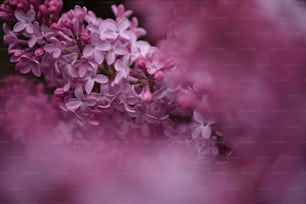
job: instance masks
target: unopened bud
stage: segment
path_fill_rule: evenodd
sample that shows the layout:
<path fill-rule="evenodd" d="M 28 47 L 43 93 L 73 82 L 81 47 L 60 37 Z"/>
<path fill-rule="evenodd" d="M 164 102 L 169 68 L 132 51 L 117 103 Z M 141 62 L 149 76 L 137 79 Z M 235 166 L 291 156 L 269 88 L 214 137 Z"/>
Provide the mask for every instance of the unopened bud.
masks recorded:
<path fill-rule="evenodd" d="M 59 24 L 55 23 L 54 22 L 51 26 L 51 28 L 58 30 L 62 29 L 61 28 Z"/>
<path fill-rule="evenodd" d="M 82 41 L 84 42 L 88 42 L 88 41 L 90 37 L 88 33 L 82 33 L 81 38 Z"/>
<path fill-rule="evenodd" d="M 49 13 L 53 13 L 58 9 L 54 6 L 51 6 L 49 8 L 48 6 L 48 11 Z"/>
<path fill-rule="evenodd" d="M 151 102 L 153 98 L 152 94 L 149 87 L 150 86 L 146 86 L 144 91 L 141 95 L 141 99 L 145 102 Z"/>
<path fill-rule="evenodd" d="M 56 90 L 55 88 L 54 94 L 55 96 L 60 97 L 64 96 L 65 94 L 65 92 L 63 88 L 57 88 Z"/>
<path fill-rule="evenodd" d="M 154 75 L 154 79 L 157 81 L 161 81 L 164 77 L 164 73 L 161 71 L 157 71 Z"/>
<path fill-rule="evenodd" d="M 145 59 L 141 58 L 139 59 L 138 59 L 136 63 L 137 67 L 143 70 L 144 71 L 146 71 L 146 64 Z"/>
<path fill-rule="evenodd" d="M 39 48 L 34 51 L 35 56 L 39 57 L 43 55 L 44 54 L 44 50 L 41 48 Z"/>

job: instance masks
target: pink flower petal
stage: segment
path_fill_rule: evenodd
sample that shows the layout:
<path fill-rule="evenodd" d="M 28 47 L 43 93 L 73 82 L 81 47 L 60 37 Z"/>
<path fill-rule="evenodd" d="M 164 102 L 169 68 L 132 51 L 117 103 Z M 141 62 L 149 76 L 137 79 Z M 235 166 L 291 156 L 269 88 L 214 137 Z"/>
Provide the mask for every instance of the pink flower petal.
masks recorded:
<path fill-rule="evenodd" d="M 35 19 L 35 11 L 31 10 L 26 14 L 26 17 L 28 21 L 29 22 L 33 22 Z"/>
<path fill-rule="evenodd" d="M 112 52 L 111 52 L 107 54 L 106 59 L 108 65 L 110 65 L 114 63 L 115 59 L 115 54 Z"/>
<path fill-rule="evenodd" d="M 122 31 L 124 32 L 120 32 L 120 36 L 125 39 L 128 40 L 132 38 L 131 35 L 132 37 L 132 33 L 128 31 Z"/>
<path fill-rule="evenodd" d="M 196 111 L 194 111 L 193 115 L 193 119 L 197 122 L 201 124 L 204 124 L 204 120 L 205 121 L 201 114 Z"/>
<path fill-rule="evenodd" d="M 37 38 L 36 37 L 32 37 L 28 42 L 28 44 L 29 48 L 33 48 L 37 41 Z"/>
<path fill-rule="evenodd" d="M 78 73 L 79 77 L 83 78 L 86 74 L 87 72 L 87 70 L 85 66 L 80 66 L 78 69 Z"/>
<path fill-rule="evenodd" d="M 95 81 L 99 83 L 104 84 L 108 82 L 108 78 L 106 76 L 99 74 L 100 75 L 96 75 L 95 80 Z"/>
<path fill-rule="evenodd" d="M 53 55 L 51 55 L 55 58 L 61 57 L 60 56 L 62 52 L 61 49 L 57 48 L 53 51 Z"/>
<path fill-rule="evenodd" d="M 101 43 L 97 45 L 96 44 L 96 49 L 102 51 L 108 51 L 112 48 L 111 47 L 110 43 Z"/>
<path fill-rule="evenodd" d="M 32 72 L 35 76 L 40 77 L 41 75 L 41 69 L 40 71 L 38 64 L 37 66 L 33 66 L 32 68 Z"/>
<path fill-rule="evenodd" d="M 26 24 L 22 22 L 17 22 L 14 26 L 13 31 L 15 32 L 19 32 L 23 30 L 24 30 L 24 29 L 26 26 Z"/>
<path fill-rule="evenodd" d="M 91 93 L 92 90 L 94 86 L 94 80 L 92 79 L 91 79 L 87 80 L 87 82 L 85 84 L 85 89 L 86 93 L 89 93 L 87 94 Z"/>
<path fill-rule="evenodd" d="M 84 99 L 85 98 L 82 87 L 81 86 L 77 86 L 79 87 L 76 87 L 74 93 L 76 97 L 80 99 Z"/>
<path fill-rule="evenodd" d="M 199 138 L 201 134 L 202 128 L 203 127 L 199 126 L 195 128 L 192 132 L 192 138 L 195 139 Z"/>
<path fill-rule="evenodd" d="M 201 136 L 204 138 L 208 139 L 211 135 L 212 131 L 210 126 L 203 126 L 201 132 Z"/>
<path fill-rule="evenodd" d="M 118 55 L 124 55 L 128 54 L 128 51 L 124 48 L 119 47 L 115 49 L 115 53 Z"/>
<path fill-rule="evenodd" d="M 84 48 L 83 52 L 83 56 L 86 57 L 90 57 L 92 55 L 93 51 L 93 50 L 92 46 L 88 45 Z"/>
<path fill-rule="evenodd" d="M 70 76 L 74 78 L 78 76 L 78 75 L 74 67 L 70 66 L 68 66 L 67 71 Z"/>
<path fill-rule="evenodd" d="M 130 21 L 129 20 L 125 18 L 121 18 L 118 23 L 118 30 L 123 31 L 127 29 L 130 25 Z"/>
<path fill-rule="evenodd" d="M 14 14 L 15 18 L 19 21 L 21 22 L 25 22 L 25 20 L 26 16 L 24 12 L 20 10 L 16 10 Z"/>
<path fill-rule="evenodd" d="M 66 103 L 67 104 L 65 104 L 68 109 L 73 111 L 77 109 L 82 105 L 82 101 L 79 101 L 81 100 L 74 98 L 69 99 Z"/>
<path fill-rule="evenodd" d="M 20 68 L 20 72 L 24 74 L 29 73 L 33 68 L 32 69 L 33 65 L 32 63 L 28 63 L 30 64 L 26 64 Z"/>
<path fill-rule="evenodd" d="M 97 64 L 101 64 L 104 60 L 104 56 L 102 52 L 97 51 L 95 52 L 94 53 L 94 57 L 95 61 Z"/>
<path fill-rule="evenodd" d="M 27 24 L 25 28 L 26 30 L 29 34 L 33 34 L 34 32 L 34 28 L 33 24 L 29 23 L 30 24 Z"/>
<path fill-rule="evenodd" d="M 113 30 L 117 30 L 117 26 L 115 21 L 111 19 L 108 19 L 104 21 L 104 25 L 106 28 L 115 31 Z"/>

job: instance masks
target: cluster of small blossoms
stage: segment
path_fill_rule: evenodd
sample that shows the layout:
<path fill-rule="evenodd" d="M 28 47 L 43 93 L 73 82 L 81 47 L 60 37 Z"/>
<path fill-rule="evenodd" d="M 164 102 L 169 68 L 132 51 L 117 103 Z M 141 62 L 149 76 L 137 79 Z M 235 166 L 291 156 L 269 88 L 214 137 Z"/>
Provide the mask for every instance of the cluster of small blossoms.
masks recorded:
<path fill-rule="evenodd" d="M 175 71 L 175 66 L 172 60 L 166 57 L 160 49 L 151 45 L 146 41 L 138 39 L 147 32 L 138 26 L 137 18 L 131 17 L 132 11 L 126 10 L 123 5 L 111 6 L 116 19 L 105 19 L 99 18 L 85 7 L 75 6 L 75 8 L 59 16 L 62 6 L 62 2 L 55 0 L 46 1 L 42 4 L 33 0 L 8 1 L 2 5 L 0 18 L 9 19 L 15 23 L 12 29 L 4 23 L 5 36 L 4 41 L 9 44 L 9 54 L 11 54 L 11 62 L 16 63 L 16 69 L 23 73 L 32 73 L 38 77 L 43 76 L 48 86 L 54 89 L 54 95 L 62 100 L 60 107 L 65 111 L 74 114 L 78 124 L 85 126 L 108 124 L 107 134 L 126 135 L 139 134 L 151 137 L 163 136 L 173 143 L 188 143 L 196 153 L 205 155 L 215 153 L 217 149 L 215 144 L 219 137 L 211 128 L 212 123 L 207 121 L 195 110 L 185 110 L 178 106 L 176 101 L 179 87 L 174 87 L 167 78 L 167 73 Z"/>

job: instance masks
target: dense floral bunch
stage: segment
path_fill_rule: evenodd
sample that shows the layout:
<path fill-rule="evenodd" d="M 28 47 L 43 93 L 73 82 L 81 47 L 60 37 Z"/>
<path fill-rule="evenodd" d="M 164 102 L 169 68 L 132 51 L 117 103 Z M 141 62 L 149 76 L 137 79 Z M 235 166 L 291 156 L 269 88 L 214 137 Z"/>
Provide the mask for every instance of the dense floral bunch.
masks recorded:
<path fill-rule="evenodd" d="M 99 18 L 85 7 L 75 6 L 75 8 L 61 15 L 62 2 L 58 0 L 47 0 L 42 4 L 38 1 L 21 0 L 17 1 L 10 0 L 1 5 L 0 10 L 1 18 L 13 22 L 12 27 L 5 23 L 3 27 L 5 32 L 4 40 L 9 46 L 8 51 L 11 56 L 10 61 L 16 63 L 16 69 L 25 74 L 31 73 L 37 77 L 43 76 L 49 88 L 55 89 L 53 94 L 61 100 L 60 107 L 68 113 L 73 113 L 77 123 L 85 128 L 94 125 L 105 126 L 105 134 L 122 136 L 140 134 L 152 138 L 164 138 L 172 143 L 187 145 L 194 152 L 201 156 L 216 154 L 218 150 L 216 143 L 221 137 L 210 127 L 214 122 L 205 120 L 201 114 L 194 109 L 178 105 L 177 99 L 180 86 L 173 84 L 167 74 L 176 71 L 176 67 L 172 60 L 165 57 L 161 50 L 138 38 L 146 34 L 145 30 L 139 27 L 137 18 L 131 17 L 132 11 L 126 10 L 123 5 L 111 6 L 116 20 Z"/>

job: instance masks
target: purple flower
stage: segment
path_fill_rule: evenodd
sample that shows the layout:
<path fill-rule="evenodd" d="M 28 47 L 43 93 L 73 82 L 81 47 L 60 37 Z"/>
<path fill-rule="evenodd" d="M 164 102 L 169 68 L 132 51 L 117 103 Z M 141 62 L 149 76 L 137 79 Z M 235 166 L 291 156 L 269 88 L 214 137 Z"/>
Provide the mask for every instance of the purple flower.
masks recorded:
<path fill-rule="evenodd" d="M 205 122 L 204 118 L 196 111 L 194 111 L 193 115 L 193 119 L 195 123 L 195 126 L 192 132 L 192 137 L 193 139 L 197 139 L 201 137 L 207 139 L 211 136 L 212 130 L 210 125 L 211 125 L 215 122 Z"/>
<path fill-rule="evenodd" d="M 65 104 L 68 110 L 74 111 L 82 107 L 85 108 L 90 106 L 94 106 L 95 104 L 94 100 L 87 100 L 85 96 L 82 88 L 80 87 L 82 86 L 75 87 L 74 94 L 76 98 L 71 98 L 67 100 Z"/>
<path fill-rule="evenodd" d="M 33 10 L 29 10 L 26 14 L 22 11 L 20 10 L 16 10 L 15 12 L 15 16 L 18 21 L 14 26 L 13 30 L 15 31 L 13 32 L 20 32 L 24 30 L 28 33 L 31 34 L 35 33 L 34 32 L 34 27 L 32 23 L 35 19 L 35 11 Z"/>
<path fill-rule="evenodd" d="M 95 81 L 97 83 L 104 84 L 108 82 L 108 78 L 104 75 L 100 74 L 96 74 L 96 75 L 86 77 L 85 89 L 86 93 L 90 94 L 92 90 L 94 86 Z"/>
<path fill-rule="evenodd" d="M 106 93 L 101 94 L 103 93 L 90 93 L 92 94 L 88 95 L 88 99 L 91 99 L 96 101 L 97 105 L 98 108 L 105 109 L 110 108 L 111 105 L 115 98 L 115 96 L 113 95 L 111 95 L 107 93 L 105 94 Z"/>
<path fill-rule="evenodd" d="M 116 59 L 116 56 L 123 55 L 127 55 L 128 53 L 128 51 L 126 47 L 119 43 L 115 42 L 116 43 L 113 43 L 107 51 L 109 51 L 106 54 L 106 60 L 108 65 L 110 65 L 114 63 Z"/>
<path fill-rule="evenodd" d="M 113 32 L 109 29 L 109 25 L 113 23 L 113 20 L 109 19 L 104 20 L 100 19 L 98 19 L 95 23 L 88 25 L 87 29 L 92 33 L 96 33 L 99 34 L 99 38 L 102 40 L 113 39 Z"/>
<path fill-rule="evenodd" d="M 133 43 L 132 42 L 132 47 L 131 60 L 133 61 L 139 58 L 145 58 L 146 55 L 155 51 L 156 49 L 155 47 L 151 46 L 148 42 L 144 41 L 137 41 Z"/>
<path fill-rule="evenodd" d="M 3 25 L 3 30 L 5 34 L 3 40 L 4 38 L 4 42 L 6 42 L 11 48 L 11 46 L 19 44 L 19 43 L 26 44 L 26 42 L 27 41 L 18 39 L 17 34 L 18 33 L 13 32 L 5 22 Z"/>
<path fill-rule="evenodd" d="M 76 71 L 74 67 L 72 65 L 77 59 L 78 55 L 76 53 L 72 53 L 72 54 L 63 55 L 63 56 L 56 60 L 55 65 L 55 71 L 60 74 L 61 73 L 66 73 L 72 78 L 76 78 L 78 76 Z"/>
<path fill-rule="evenodd" d="M 88 71 L 92 72 L 93 70 L 94 72 L 97 67 L 97 65 L 93 62 L 92 62 L 86 58 L 81 58 L 80 60 L 76 60 L 73 64 L 73 67 L 77 70 L 79 77 L 83 78 L 87 73 Z"/>
<path fill-rule="evenodd" d="M 20 72 L 25 74 L 26 73 L 32 72 L 35 76 L 40 77 L 41 75 L 41 71 L 39 67 L 39 62 L 36 60 L 26 56 L 22 56 L 16 65 L 16 67 Z"/>
<path fill-rule="evenodd" d="M 90 36 L 89 44 L 85 46 L 84 50 L 83 51 L 83 56 L 87 58 L 93 58 L 97 64 L 101 64 L 103 62 L 104 58 L 104 56 L 103 51 L 107 51 L 111 49 L 111 47 L 110 43 L 102 42 L 100 41 L 99 36 L 98 34 L 94 33 Z"/>
<path fill-rule="evenodd" d="M 114 14 L 117 18 L 129 17 L 133 12 L 131 10 L 127 10 L 126 12 L 124 5 L 121 4 L 117 6 L 116 5 L 112 5 L 111 8 Z"/>
<path fill-rule="evenodd" d="M 138 27 L 138 19 L 135 17 L 133 17 L 131 21 L 131 23 L 130 28 L 132 32 L 136 34 L 137 38 L 138 37 L 142 36 L 146 34 L 146 31 L 142 28 Z"/>
<path fill-rule="evenodd" d="M 43 38 L 43 36 L 40 30 L 39 24 L 38 22 L 34 22 L 33 25 L 33 34 L 29 35 L 30 40 L 29 38 L 28 43 L 29 48 L 33 48 L 34 46 L 37 42 L 42 40 Z"/>
<path fill-rule="evenodd" d="M 129 60 L 128 56 L 124 56 L 123 58 L 116 61 L 114 67 L 116 71 L 117 71 L 116 76 L 112 84 L 113 85 L 117 84 L 124 78 L 128 77 L 129 73 Z"/>
<path fill-rule="evenodd" d="M 58 58 L 62 53 L 62 44 L 59 40 L 54 37 L 51 37 L 50 40 L 51 43 L 44 46 L 45 51 L 51 54 L 54 58 Z"/>
<path fill-rule="evenodd" d="M 150 53 L 147 55 L 146 62 L 146 67 L 149 74 L 153 74 L 159 70 L 160 70 L 165 67 L 165 62 L 163 62 L 160 56 L 157 52 L 153 52 L 155 53 Z"/>
<path fill-rule="evenodd" d="M 117 21 L 119 22 L 115 22 L 114 20 L 110 20 L 106 22 L 106 24 L 107 28 L 111 30 L 111 35 L 109 36 L 113 39 L 117 39 L 119 37 L 124 38 L 122 39 L 129 40 L 131 38 L 131 34 L 129 30 L 128 32 L 128 29 L 130 25 L 130 21 L 126 18 L 121 18 Z"/>

